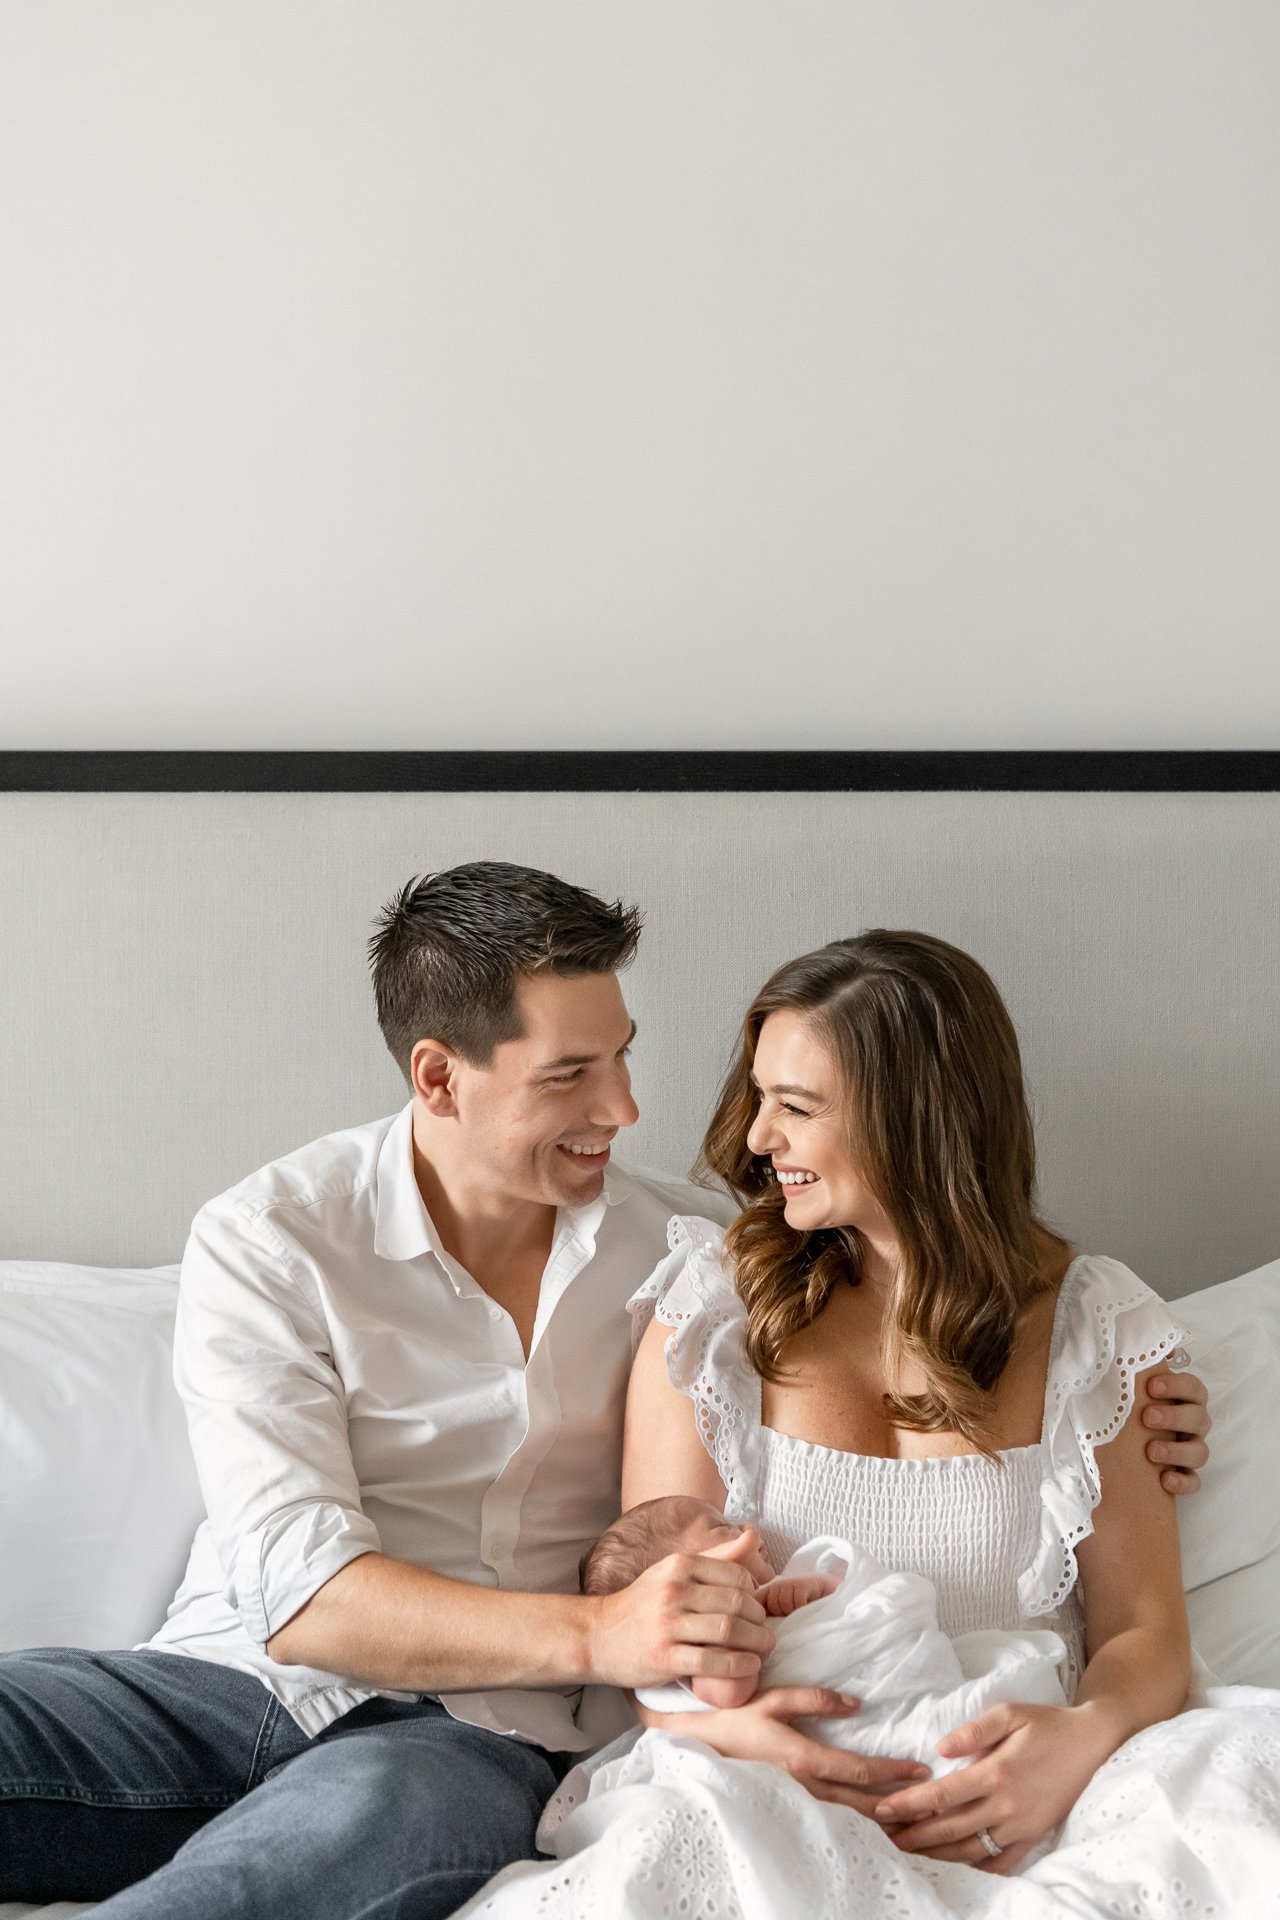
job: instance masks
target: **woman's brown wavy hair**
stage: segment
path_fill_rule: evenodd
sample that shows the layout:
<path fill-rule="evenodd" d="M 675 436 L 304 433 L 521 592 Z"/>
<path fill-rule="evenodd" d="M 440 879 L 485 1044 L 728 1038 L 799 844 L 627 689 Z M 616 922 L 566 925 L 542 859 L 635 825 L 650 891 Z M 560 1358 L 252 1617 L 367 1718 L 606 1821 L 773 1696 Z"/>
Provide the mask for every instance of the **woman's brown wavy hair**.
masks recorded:
<path fill-rule="evenodd" d="M 1066 1247 L 1038 1218 L 1034 1207 L 1035 1147 L 1015 1030 L 994 983 L 978 963 L 959 949 L 926 934 L 875 929 L 790 961 L 777 970 L 752 1002 L 699 1157 L 697 1173 L 724 1181 L 745 1209 L 726 1237 L 748 1318 L 748 1356 L 762 1377 L 780 1380 L 786 1343 L 819 1315 L 836 1285 L 860 1283 L 859 1234 L 846 1226 L 798 1233 L 783 1218 L 784 1196 L 767 1163 L 746 1146 L 758 1099 L 750 1076 L 761 1029 L 768 1015 L 784 1009 L 804 1014 L 836 1068 L 847 1103 L 849 1146 L 863 1180 L 888 1215 L 901 1256 L 887 1321 L 887 1358 L 917 1362 L 928 1384 L 920 1395 L 885 1394 L 886 1411 L 896 1425 L 920 1431 L 956 1430 L 983 1452 L 993 1451 L 984 1431 L 996 1386 L 1010 1358 L 1019 1312 L 1042 1285 L 1045 1244 Z"/>

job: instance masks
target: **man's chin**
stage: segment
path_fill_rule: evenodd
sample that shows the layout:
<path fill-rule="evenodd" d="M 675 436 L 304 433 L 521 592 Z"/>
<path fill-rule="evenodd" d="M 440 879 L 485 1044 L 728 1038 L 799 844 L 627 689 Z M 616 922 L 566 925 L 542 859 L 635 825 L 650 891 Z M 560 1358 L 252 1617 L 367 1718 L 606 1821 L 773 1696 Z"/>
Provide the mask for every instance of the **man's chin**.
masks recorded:
<path fill-rule="evenodd" d="M 560 1148 L 552 1149 L 555 1164 L 551 1169 L 551 1180 L 557 1195 L 557 1204 L 567 1206 L 588 1204 L 599 1197 L 603 1189 L 608 1163 L 576 1165 L 575 1158 Z"/>

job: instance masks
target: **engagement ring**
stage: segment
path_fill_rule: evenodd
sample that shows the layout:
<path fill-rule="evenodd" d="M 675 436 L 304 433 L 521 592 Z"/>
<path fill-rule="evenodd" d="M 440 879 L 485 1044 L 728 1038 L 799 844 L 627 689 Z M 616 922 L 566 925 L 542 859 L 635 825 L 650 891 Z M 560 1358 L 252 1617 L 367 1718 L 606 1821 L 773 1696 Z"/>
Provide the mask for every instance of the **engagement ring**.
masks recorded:
<path fill-rule="evenodd" d="M 988 1829 L 980 1828 L 976 1835 L 988 1855 L 992 1858 L 999 1856 L 1003 1849 L 994 1840 Z"/>

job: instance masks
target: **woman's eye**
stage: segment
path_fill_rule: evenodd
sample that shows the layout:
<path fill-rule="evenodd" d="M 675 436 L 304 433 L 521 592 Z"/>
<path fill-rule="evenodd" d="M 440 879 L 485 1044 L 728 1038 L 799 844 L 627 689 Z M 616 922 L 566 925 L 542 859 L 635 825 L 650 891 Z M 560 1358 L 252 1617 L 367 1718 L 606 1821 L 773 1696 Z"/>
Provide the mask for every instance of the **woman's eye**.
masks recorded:
<path fill-rule="evenodd" d="M 786 1102 L 781 1102 L 782 1109 L 789 1114 L 799 1117 L 809 1117 L 806 1111 Z"/>

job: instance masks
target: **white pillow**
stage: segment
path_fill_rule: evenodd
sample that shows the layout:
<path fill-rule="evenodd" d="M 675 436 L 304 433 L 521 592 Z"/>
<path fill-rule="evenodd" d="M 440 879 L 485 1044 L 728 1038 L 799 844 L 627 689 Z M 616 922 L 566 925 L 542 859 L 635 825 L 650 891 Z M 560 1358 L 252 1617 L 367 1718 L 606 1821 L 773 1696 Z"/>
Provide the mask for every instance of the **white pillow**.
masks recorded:
<path fill-rule="evenodd" d="M 187 1438 L 185 1417 L 170 1375 L 178 1269 L 108 1270 L 30 1261 L 0 1262 L 0 1649 L 50 1644 L 125 1648 L 149 1636 L 160 1623 L 178 1582 L 203 1509 Z"/>
<path fill-rule="evenodd" d="M 1206 1584 L 1186 1596 L 1193 1644 L 1216 1678 L 1224 1683 L 1253 1685 L 1280 1689 L 1280 1551 L 1273 1551 L 1255 1563 Z"/>
<path fill-rule="evenodd" d="M 164 1617 L 203 1512 L 181 1408 L 170 1376 L 178 1268 L 120 1271 L 17 1260 L 0 1264 L 0 1648 L 33 1645 L 127 1646 L 150 1635 Z M 1171 1303 L 1171 1311 L 1187 1330 L 1193 1368 L 1207 1381 L 1214 1418 L 1210 1460 L 1201 1493 L 1179 1502 L 1185 1586 L 1190 1592 L 1280 1551 L 1280 1487 L 1272 1439 L 1280 1414 L 1280 1267 L 1280 1262 Z"/>
<path fill-rule="evenodd" d="M 1188 1593 L 1280 1550 L 1280 1475 L 1275 1436 L 1280 1422 L 1280 1260 L 1251 1273 L 1168 1303 L 1172 1316 L 1186 1328 L 1192 1369 L 1207 1383 L 1214 1426 L 1210 1438 L 1211 1455 L 1199 1493 L 1178 1501 L 1184 1581 Z"/>

